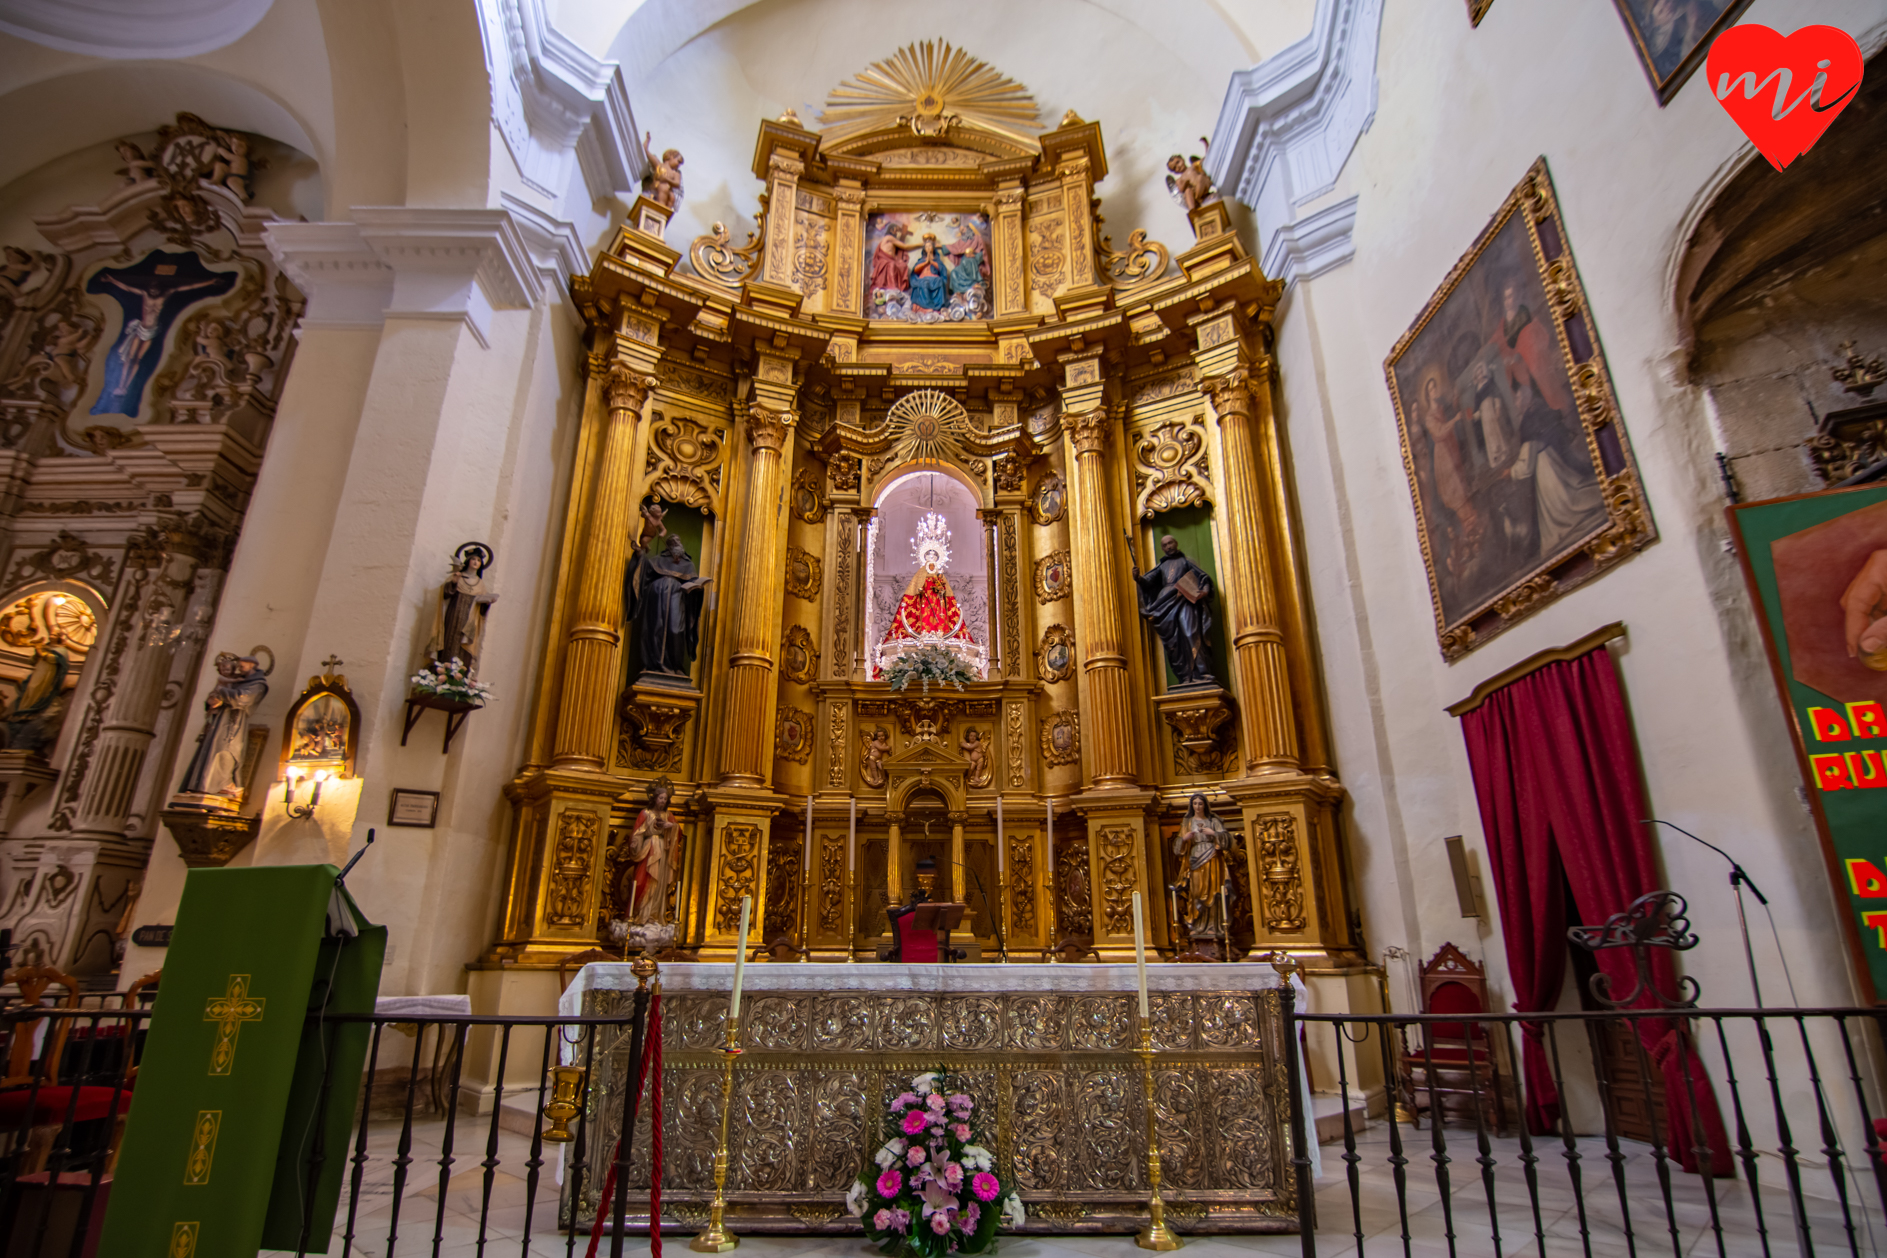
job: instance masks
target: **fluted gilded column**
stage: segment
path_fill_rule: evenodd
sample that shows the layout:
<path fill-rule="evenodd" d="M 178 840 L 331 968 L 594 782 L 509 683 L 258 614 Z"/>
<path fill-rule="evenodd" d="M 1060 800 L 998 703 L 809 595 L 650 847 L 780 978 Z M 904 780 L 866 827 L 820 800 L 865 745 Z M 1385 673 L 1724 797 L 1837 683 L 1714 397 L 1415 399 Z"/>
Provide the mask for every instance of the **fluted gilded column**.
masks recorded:
<path fill-rule="evenodd" d="M 1073 485 L 1074 522 L 1078 530 L 1074 556 L 1076 638 L 1082 649 L 1087 688 L 1082 737 L 1088 748 L 1093 787 L 1136 785 L 1128 667 L 1122 639 L 1122 602 L 1113 564 L 1115 531 L 1111 523 L 1104 451 L 1111 422 L 1105 405 L 1087 410 L 1064 412 L 1061 420 L 1075 450 Z"/>
<path fill-rule="evenodd" d="M 734 603 L 735 618 L 729 663 L 721 785 L 762 785 L 768 772 L 774 731 L 767 709 L 775 687 L 775 659 L 779 622 L 775 592 L 780 579 L 777 556 L 780 532 L 783 448 L 797 418 L 792 412 L 753 405 L 748 412 L 747 435 L 753 449 Z"/>
<path fill-rule="evenodd" d="M 1300 752 L 1277 582 L 1279 573 L 1272 553 L 1273 535 L 1265 521 L 1266 488 L 1256 453 L 1256 443 L 1271 421 L 1267 358 L 1256 374 L 1244 367 L 1203 380 L 1199 389 L 1212 403 L 1221 429 L 1225 482 L 1226 551 L 1220 557 L 1228 578 L 1223 581 L 1240 681 L 1241 746 L 1248 766 L 1261 771 L 1291 771 L 1299 768 Z"/>
<path fill-rule="evenodd" d="M 603 770 L 614 741 L 614 708 L 623 617 L 622 582 L 628 552 L 635 431 L 655 379 L 619 362 L 611 368 L 605 383 L 609 415 L 597 472 L 574 611 L 568 632 L 563 685 L 553 755 L 554 768 Z"/>

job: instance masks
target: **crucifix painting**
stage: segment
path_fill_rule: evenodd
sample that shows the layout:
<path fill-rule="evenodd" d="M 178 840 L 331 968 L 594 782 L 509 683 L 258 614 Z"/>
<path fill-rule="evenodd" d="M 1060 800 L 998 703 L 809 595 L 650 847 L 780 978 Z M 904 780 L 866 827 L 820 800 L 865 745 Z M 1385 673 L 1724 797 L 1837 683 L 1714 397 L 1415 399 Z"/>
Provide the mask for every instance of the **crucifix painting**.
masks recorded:
<path fill-rule="evenodd" d="M 236 285 L 237 275 L 210 271 L 194 253 L 155 251 L 131 267 L 100 269 L 86 282 L 86 292 L 115 300 L 123 312 L 123 326 L 105 358 L 103 388 L 90 414 L 137 416 L 143 391 L 162 358 L 164 342 L 180 315 L 191 305 L 225 294 Z"/>

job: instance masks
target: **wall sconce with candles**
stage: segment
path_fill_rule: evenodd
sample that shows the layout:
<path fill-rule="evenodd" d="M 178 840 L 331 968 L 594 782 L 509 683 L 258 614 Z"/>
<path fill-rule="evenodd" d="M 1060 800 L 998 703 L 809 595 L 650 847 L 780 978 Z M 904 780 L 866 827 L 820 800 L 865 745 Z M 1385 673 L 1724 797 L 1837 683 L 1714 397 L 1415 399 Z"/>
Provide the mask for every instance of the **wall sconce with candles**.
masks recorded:
<path fill-rule="evenodd" d="M 331 771 L 325 768 L 314 770 L 312 774 L 312 792 L 307 803 L 299 805 L 295 803 L 295 792 L 300 781 L 310 776 L 308 770 L 299 765 L 291 765 L 285 773 L 284 804 L 287 816 L 297 819 L 311 819 L 320 801 L 322 783 L 331 776 Z"/>

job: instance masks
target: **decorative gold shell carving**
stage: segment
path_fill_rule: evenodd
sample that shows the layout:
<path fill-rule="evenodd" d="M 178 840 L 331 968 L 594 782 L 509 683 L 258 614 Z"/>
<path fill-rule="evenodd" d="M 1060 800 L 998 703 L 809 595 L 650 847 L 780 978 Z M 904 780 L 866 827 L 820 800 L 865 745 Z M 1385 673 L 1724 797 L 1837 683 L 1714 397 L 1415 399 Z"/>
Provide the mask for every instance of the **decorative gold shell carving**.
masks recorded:
<path fill-rule="evenodd" d="M 1182 507 L 1204 505 L 1212 499 L 1204 434 L 1190 421 L 1174 419 L 1160 424 L 1141 435 L 1134 445 L 1137 514 L 1147 520 L 1161 512 Z"/>
<path fill-rule="evenodd" d="M 937 138 L 957 126 L 999 137 L 1025 151 L 1040 151 L 1033 133 L 1041 129 L 1037 104 L 1026 88 L 968 53 L 942 41 L 925 41 L 909 45 L 831 90 L 819 119 L 826 149 L 854 136 L 905 125 L 917 136 Z"/>

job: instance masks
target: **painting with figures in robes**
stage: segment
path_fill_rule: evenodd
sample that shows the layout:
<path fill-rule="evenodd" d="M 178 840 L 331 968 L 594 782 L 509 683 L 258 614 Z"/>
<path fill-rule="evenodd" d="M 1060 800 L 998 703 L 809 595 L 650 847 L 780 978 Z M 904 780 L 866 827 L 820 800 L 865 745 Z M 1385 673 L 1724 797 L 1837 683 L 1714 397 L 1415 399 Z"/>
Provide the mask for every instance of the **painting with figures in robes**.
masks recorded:
<path fill-rule="evenodd" d="M 1592 325 L 1542 160 L 1514 191 L 1384 364 L 1397 416 L 1444 655 L 1452 660 L 1549 599 L 1651 540 L 1653 536 Z M 1558 309 L 1548 300 L 1544 277 L 1550 267 L 1556 275 Z"/>
<path fill-rule="evenodd" d="M 868 216 L 865 247 L 866 317 L 878 320 L 932 323 L 989 318 L 991 311 L 990 280 L 990 227 L 986 214 L 925 211 L 881 211 Z"/>
<path fill-rule="evenodd" d="M 1618 9 L 1661 104 L 1667 104 L 1706 57 L 1710 44 L 1748 5 L 1751 0 L 1616 0 Z"/>

